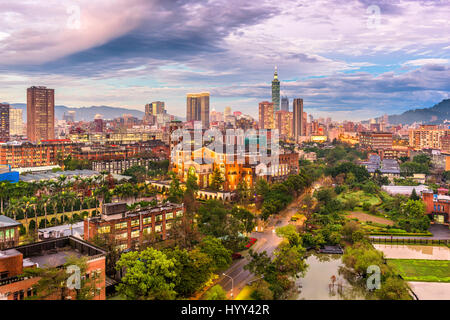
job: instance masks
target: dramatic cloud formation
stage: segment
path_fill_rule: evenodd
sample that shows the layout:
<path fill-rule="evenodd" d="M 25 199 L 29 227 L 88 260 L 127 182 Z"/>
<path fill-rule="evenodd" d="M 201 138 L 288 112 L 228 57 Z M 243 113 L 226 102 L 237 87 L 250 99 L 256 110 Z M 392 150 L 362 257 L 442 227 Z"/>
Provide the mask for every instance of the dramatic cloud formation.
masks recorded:
<path fill-rule="evenodd" d="M 219 111 L 228 106 L 256 116 L 258 101 L 270 100 L 270 84 L 274 66 L 278 66 L 284 95 L 304 98 L 306 111 L 319 115 L 332 114 L 335 119 L 365 119 L 386 113 L 395 113 L 414 107 L 427 107 L 449 96 L 450 0 L 425 1 L 319 0 L 244 1 L 240 0 L 152 0 L 66 0 L 20 1 L 0 4 L 0 101 L 23 102 L 27 85 L 45 85 L 56 88 L 56 103 L 76 107 L 102 104 L 142 109 L 144 104 L 157 99 L 166 101 L 170 113 L 185 115 L 185 93 L 196 91 L 211 91 L 211 105 Z"/>

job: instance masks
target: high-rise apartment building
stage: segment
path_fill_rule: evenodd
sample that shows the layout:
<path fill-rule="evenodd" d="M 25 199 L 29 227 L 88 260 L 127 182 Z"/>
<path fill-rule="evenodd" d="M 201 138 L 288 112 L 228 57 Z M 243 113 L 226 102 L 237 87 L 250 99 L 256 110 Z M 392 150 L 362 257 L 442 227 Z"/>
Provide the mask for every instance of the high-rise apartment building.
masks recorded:
<path fill-rule="evenodd" d="M 442 149 L 442 138 L 447 135 L 450 135 L 450 129 L 446 128 L 440 128 L 435 125 L 423 125 L 416 129 L 411 129 L 409 133 L 409 145 L 415 149 Z"/>
<path fill-rule="evenodd" d="M 274 117 L 274 103 L 272 102 L 265 101 L 259 103 L 259 128 L 262 129 L 273 129 L 275 128 Z"/>
<path fill-rule="evenodd" d="M 10 134 L 10 108 L 9 104 L 0 104 L 0 141 L 4 142 L 9 140 Z"/>
<path fill-rule="evenodd" d="M 285 138 L 289 138 L 293 136 L 292 123 L 293 125 L 293 113 L 288 111 L 282 110 L 275 112 L 275 125 L 276 127 L 279 131 L 280 136 L 284 137 Z"/>
<path fill-rule="evenodd" d="M 278 79 L 277 67 L 275 67 L 274 78 L 272 82 L 272 102 L 274 105 L 274 112 L 280 110 L 280 82 Z"/>
<path fill-rule="evenodd" d="M 281 110 L 284 111 L 289 111 L 289 98 L 286 96 L 285 96 L 281 98 Z"/>
<path fill-rule="evenodd" d="M 392 133 L 388 132 L 361 132 L 359 137 L 359 141 L 360 147 L 364 149 L 375 150 L 379 150 L 392 149 L 393 137 Z"/>
<path fill-rule="evenodd" d="M 22 109 L 18 109 L 10 108 L 9 112 L 10 132 L 10 136 L 14 136 L 23 135 L 23 126 Z"/>
<path fill-rule="evenodd" d="M 210 93 L 194 93 L 192 94 L 187 94 L 187 102 L 186 121 L 201 121 L 204 130 L 209 128 L 209 115 Z"/>
<path fill-rule="evenodd" d="M 48 89 L 42 86 L 36 87 L 34 86 L 27 89 L 27 133 L 28 139 L 32 142 L 38 142 L 42 140 L 55 139 L 54 124 L 55 119 L 54 114 L 54 89 Z"/>
<path fill-rule="evenodd" d="M 299 98 L 297 98 L 293 100 L 293 131 L 294 139 L 297 140 L 299 136 L 302 136 L 303 132 L 303 125 L 304 127 L 303 120 L 303 99 Z"/>

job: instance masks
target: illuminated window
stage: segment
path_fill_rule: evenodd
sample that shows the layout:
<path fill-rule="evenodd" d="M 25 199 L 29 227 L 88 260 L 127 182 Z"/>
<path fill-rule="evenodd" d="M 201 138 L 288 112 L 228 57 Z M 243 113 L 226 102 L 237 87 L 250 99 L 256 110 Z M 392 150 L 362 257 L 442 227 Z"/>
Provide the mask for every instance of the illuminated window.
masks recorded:
<path fill-rule="evenodd" d="M 115 236 L 116 240 L 120 240 L 127 239 L 127 233 L 122 233 Z"/>
<path fill-rule="evenodd" d="M 173 212 L 168 212 L 170 213 L 166 213 L 166 219 L 172 219 L 173 217 Z"/>
<path fill-rule="evenodd" d="M 100 227 L 98 230 L 99 235 L 100 234 L 109 233 L 110 231 L 110 226 L 102 226 L 104 227 Z"/>
<path fill-rule="evenodd" d="M 131 234 L 131 238 L 134 238 L 139 237 L 139 230 L 135 230 L 137 231 L 132 231 Z"/>
<path fill-rule="evenodd" d="M 162 230 L 162 225 L 156 225 L 155 228 L 155 232 L 161 232 Z"/>
<path fill-rule="evenodd" d="M 131 223 L 132 228 L 134 226 L 138 226 L 139 224 L 139 219 L 135 219 L 137 220 L 132 220 Z"/>
<path fill-rule="evenodd" d="M 115 224 L 115 229 L 120 229 L 127 228 L 127 222 L 121 222 L 123 223 L 119 223 Z"/>

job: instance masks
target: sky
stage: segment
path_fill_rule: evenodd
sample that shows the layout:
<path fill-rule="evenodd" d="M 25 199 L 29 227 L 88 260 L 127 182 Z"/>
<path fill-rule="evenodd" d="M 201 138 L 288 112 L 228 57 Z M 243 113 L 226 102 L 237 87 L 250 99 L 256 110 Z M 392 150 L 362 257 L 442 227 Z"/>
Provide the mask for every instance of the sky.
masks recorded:
<path fill-rule="evenodd" d="M 70 0 L 0 0 L 0 102 L 26 103 L 26 87 L 41 85 L 55 89 L 55 104 L 73 107 L 103 105 L 143 110 L 146 103 L 159 100 L 165 102 L 169 113 L 183 117 L 186 113 L 186 93 L 210 91 L 210 108 L 221 112 L 226 106 L 257 117 L 259 101 L 271 100 L 271 82 L 276 65 L 281 83 L 281 94 L 292 98 L 303 98 L 305 111 L 317 117 L 331 117 L 336 120 L 363 120 L 387 114 L 396 114 L 414 108 L 430 107 L 450 96 L 450 0 L 313 0 L 257 0 Z"/>

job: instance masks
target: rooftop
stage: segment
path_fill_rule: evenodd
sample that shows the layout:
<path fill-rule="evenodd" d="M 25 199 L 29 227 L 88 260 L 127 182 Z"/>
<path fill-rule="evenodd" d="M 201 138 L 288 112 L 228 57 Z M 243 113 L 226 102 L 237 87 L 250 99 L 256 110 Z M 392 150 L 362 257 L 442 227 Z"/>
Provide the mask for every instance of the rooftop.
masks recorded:
<path fill-rule="evenodd" d="M 20 223 L 15 220 L 3 215 L 0 215 L 0 227 L 7 227 L 18 226 L 22 224 Z"/>

